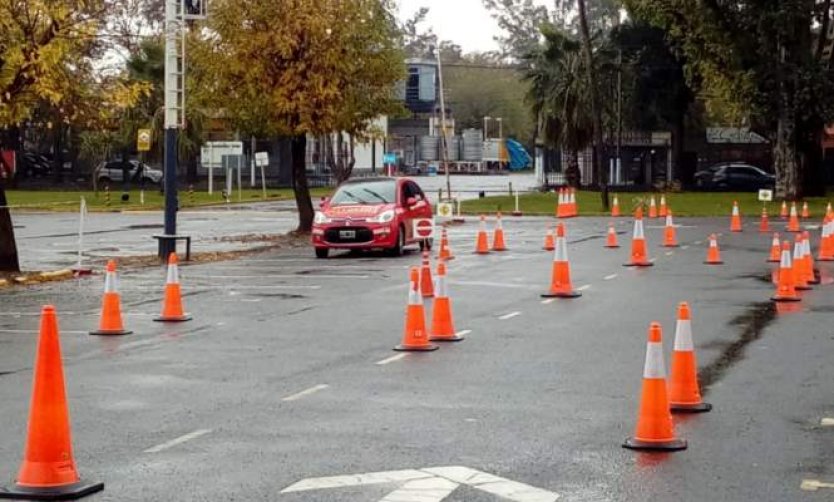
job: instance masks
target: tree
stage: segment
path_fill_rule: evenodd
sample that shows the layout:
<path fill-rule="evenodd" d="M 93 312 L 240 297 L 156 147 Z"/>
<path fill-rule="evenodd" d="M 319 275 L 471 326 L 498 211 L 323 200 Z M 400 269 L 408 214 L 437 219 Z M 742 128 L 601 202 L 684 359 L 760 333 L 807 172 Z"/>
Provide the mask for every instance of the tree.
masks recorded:
<path fill-rule="evenodd" d="M 240 129 L 249 133 L 270 136 L 291 136 L 293 184 L 299 215 L 298 232 L 311 231 L 314 213 L 306 175 L 306 155 L 307 135 L 321 135 L 342 130 L 357 133 L 368 128 L 372 119 L 399 106 L 395 99 L 394 86 L 404 77 L 400 33 L 393 14 L 395 5 L 387 0 L 220 0 L 214 3 L 201 40 L 193 46 L 191 53 L 195 61 L 196 97 L 207 106 L 222 110 Z"/>
<path fill-rule="evenodd" d="M 638 16 L 664 29 L 685 57 L 688 81 L 706 102 L 707 110 L 752 127 L 771 140 L 777 179 L 777 196 L 792 199 L 800 198 L 804 194 L 817 193 L 825 188 L 821 178 L 820 139 L 824 125 L 834 117 L 834 75 L 830 69 L 832 53 L 822 46 L 832 47 L 826 33 L 819 34 L 818 26 L 831 24 L 831 2 L 827 0 L 787 0 L 776 2 L 741 0 L 731 2 L 676 0 L 626 0 L 625 4 Z"/>

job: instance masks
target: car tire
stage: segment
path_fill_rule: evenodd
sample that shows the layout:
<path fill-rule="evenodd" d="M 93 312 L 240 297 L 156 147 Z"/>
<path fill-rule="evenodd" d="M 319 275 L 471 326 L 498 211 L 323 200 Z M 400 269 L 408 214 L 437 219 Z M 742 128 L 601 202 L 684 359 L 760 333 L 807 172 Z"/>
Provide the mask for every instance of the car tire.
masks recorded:
<path fill-rule="evenodd" d="M 329 248 L 315 248 L 315 252 L 316 258 L 321 259 L 327 259 L 329 255 Z"/>
<path fill-rule="evenodd" d="M 405 242 L 405 230 L 403 226 L 400 226 L 398 230 L 397 239 L 396 243 L 393 247 L 389 249 L 389 255 L 394 257 L 398 257 L 402 256 L 404 252 Z"/>

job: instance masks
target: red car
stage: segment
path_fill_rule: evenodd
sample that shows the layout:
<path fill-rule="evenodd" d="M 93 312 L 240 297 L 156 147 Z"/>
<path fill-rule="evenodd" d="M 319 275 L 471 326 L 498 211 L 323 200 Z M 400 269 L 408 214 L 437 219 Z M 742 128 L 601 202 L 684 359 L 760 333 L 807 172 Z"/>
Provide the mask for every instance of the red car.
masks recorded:
<path fill-rule="evenodd" d="M 316 212 L 312 233 L 312 241 L 317 258 L 327 258 L 330 249 L 383 249 L 395 256 L 401 255 L 405 246 L 416 243 L 423 249 L 431 249 L 432 239 L 415 239 L 412 221 L 416 219 L 433 217 L 432 206 L 418 184 L 408 178 L 366 178 L 347 181 L 339 186 L 331 198 L 322 200 L 320 210 Z"/>

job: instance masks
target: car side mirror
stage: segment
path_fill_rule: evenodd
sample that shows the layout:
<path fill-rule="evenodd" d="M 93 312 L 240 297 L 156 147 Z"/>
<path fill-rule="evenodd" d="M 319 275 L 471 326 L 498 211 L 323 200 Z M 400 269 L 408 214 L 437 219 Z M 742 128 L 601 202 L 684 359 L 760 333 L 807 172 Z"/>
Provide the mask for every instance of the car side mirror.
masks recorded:
<path fill-rule="evenodd" d="M 407 207 L 412 207 L 417 204 L 417 199 L 414 197 L 409 197 L 406 202 Z"/>

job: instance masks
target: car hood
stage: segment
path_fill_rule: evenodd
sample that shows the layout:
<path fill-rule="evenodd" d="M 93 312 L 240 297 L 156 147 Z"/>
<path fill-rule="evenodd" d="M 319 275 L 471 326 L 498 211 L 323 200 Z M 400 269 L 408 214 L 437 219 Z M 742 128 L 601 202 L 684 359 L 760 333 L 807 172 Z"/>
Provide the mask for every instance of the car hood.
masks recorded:
<path fill-rule="evenodd" d="M 357 218 L 368 218 L 376 216 L 385 211 L 396 208 L 394 204 L 376 204 L 372 205 L 367 204 L 363 205 L 343 205 L 327 207 L 323 211 L 326 216 L 333 218 L 344 218 L 348 217 Z"/>

